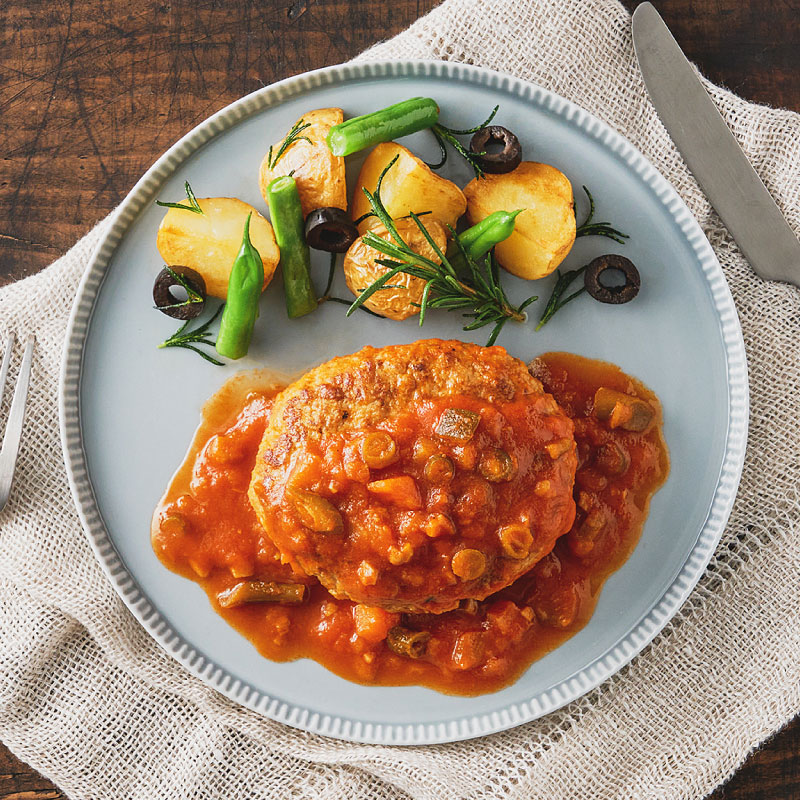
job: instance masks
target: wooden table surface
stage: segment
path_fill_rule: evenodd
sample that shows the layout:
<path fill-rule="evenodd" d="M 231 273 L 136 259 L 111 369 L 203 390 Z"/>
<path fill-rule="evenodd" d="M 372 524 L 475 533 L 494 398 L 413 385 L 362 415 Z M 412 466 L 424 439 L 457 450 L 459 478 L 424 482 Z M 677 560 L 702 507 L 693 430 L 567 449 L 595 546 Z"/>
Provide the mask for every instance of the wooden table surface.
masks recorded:
<path fill-rule="evenodd" d="M 257 3 L 240 0 L 78 0 L 6 0 L 0 12 L 0 286 L 43 269 L 118 204 L 149 165 L 179 137 L 216 110 L 260 86 L 303 71 L 347 60 L 375 41 L 399 31 L 436 5 L 436 0 L 273 0 Z M 754 101 L 800 110 L 800 0 L 656 0 L 656 4 L 688 56 L 713 80 Z M 800 722 L 796 720 L 747 761 L 729 783 L 712 794 L 713 800 L 800 799 Z M 14 758 L 0 743 L 0 800 L 45 800 L 64 797 L 51 783 Z M 638 2 L 625 0 L 631 11 Z"/>

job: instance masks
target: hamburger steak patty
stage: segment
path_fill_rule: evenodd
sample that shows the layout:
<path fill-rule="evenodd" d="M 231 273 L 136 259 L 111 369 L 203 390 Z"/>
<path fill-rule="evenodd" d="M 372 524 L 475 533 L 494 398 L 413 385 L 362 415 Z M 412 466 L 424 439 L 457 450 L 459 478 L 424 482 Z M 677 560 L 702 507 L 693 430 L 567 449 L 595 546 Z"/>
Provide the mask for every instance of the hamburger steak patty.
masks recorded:
<path fill-rule="evenodd" d="M 424 340 L 408 345 L 364 349 L 352 355 L 336 358 L 308 372 L 278 395 L 259 450 L 248 493 L 263 527 L 286 561 L 316 577 L 335 596 L 395 611 L 439 613 L 456 608 L 463 598 L 481 599 L 511 583 L 551 550 L 557 538 L 570 529 L 575 513 L 572 490 L 577 460 L 572 422 L 522 363 L 498 346 L 488 348 L 456 341 Z"/>

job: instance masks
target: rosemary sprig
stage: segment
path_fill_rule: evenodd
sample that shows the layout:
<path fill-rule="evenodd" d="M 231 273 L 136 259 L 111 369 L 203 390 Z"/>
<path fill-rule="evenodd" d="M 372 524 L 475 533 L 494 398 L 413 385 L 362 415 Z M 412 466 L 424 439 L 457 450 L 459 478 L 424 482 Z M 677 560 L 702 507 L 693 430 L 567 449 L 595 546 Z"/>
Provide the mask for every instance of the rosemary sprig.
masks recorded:
<path fill-rule="evenodd" d="M 188 181 L 186 181 L 184 185 L 186 194 L 190 205 L 179 203 L 165 202 L 158 200 L 155 201 L 156 205 L 163 207 L 185 210 L 202 215 L 203 212 Z"/>
<path fill-rule="evenodd" d="M 306 136 L 299 135 L 305 130 L 310 127 L 310 123 L 306 123 L 301 118 L 291 129 L 283 141 L 282 141 L 273 158 L 273 146 L 271 145 L 268 152 L 267 161 L 270 169 L 274 169 L 280 159 L 291 145 L 297 141 L 304 140 L 310 143 L 312 141 Z"/>
<path fill-rule="evenodd" d="M 177 308 L 204 302 L 204 297 L 196 292 L 189 283 L 184 276 L 174 271 L 169 265 L 165 265 L 164 268 L 170 276 L 174 280 L 187 292 L 187 299 L 183 301 L 161 306 L 153 306 L 158 310 Z"/>
<path fill-rule="evenodd" d="M 588 215 L 583 223 L 577 227 L 576 233 L 576 237 L 589 236 L 595 235 L 607 237 L 621 244 L 625 244 L 624 240 L 631 237 L 626 234 L 616 229 L 609 222 L 593 222 L 595 207 L 593 197 L 587 187 L 582 187 L 588 198 L 590 206 Z"/>
<path fill-rule="evenodd" d="M 224 308 L 223 303 L 207 322 L 195 329 L 187 330 L 191 320 L 187 320 L 178 330 L 177 332 L 158 345 L 159 349 L 171 347 L 179 347 L 193 351 L 212 364 L 223 367 L 223 363 L 200 349 L 195 345 L 204 345 L 213 347 L 215 343 L 208 338 L 211 334 L 209 328 L 219 316 Z"/>
<path fill-rule="evenodd" d="M 428 308 L 440 308 L 450 311 L 460 310 L 471 322 L 464 326 L 464 331 L 472 331 L 488 325 L 494 325 L 487 345 L 493 344 L 508 320 L 525 321 L 524 309 L 538 297 L 530 297 L 517 307 L 511 304 L 500 284 L 493 261 L 489 258 L 479 263 L 468 255 L 452 228 L 453 239 L 468 268 L 467 274 L 459 276 L 452 264 L 430 235 L 417 214 L 409 214 L 438 259 L 440 263 L 417 253 L 402 239 L 393 220 L 389 216 L 380 198 L 380 189 L 384 177 L 397 160 L 396 156 L 380 174 L 374 194 L 364 187 L 363 191 L 373 211 L 388 232 L 391 240 L 384 239 L 371 232 L 365 233 L 364 242 L 388 258 L 377 259 L 377 263 L 387 268 L 387 272 L 361 292 L 348 311 L 348 316 L 363 305 L 375 292 L 387 288 L 395 275 L 402 273 L 419 278 L 425 283 L 420 303 L 420 325 L 424 324 Z"/>
<path fill-rule="evenodd" d="M 434 124 L 431 129 L 440 148 L 441 160 L 435 164 L 427 164 L 432 169 L 440 169 L 447 161 L 447 151 L 445 142 L 449 143 L 470 165 L 475 173 L 476 177 L 480 178 L 484 176 L 484 172 L 479 163 L 479 156 L 485 155 L 485 152 L 473 153 L 463 146 L 456 137 L 474 134 L 491 123 L 499 109 L 499 105 L 496 105 L 488 117 L 480 124 L 468 129 L 453 129 L 438 123 Z"/>
<path fill-rule="evenodd" d="M 556 270 L 557 280 L 550 298 L 535 330 L 538 331 L 551 319 L 553 315 L 565 305 L 586 291 L 585 287 L 582 287 L 562 300 L 561 298 L 574 279 L 583 273 L 586 269 L 588 265 L 582 267 L 574 270 L 567 271 L 562 274 L 560 270 Z"/>

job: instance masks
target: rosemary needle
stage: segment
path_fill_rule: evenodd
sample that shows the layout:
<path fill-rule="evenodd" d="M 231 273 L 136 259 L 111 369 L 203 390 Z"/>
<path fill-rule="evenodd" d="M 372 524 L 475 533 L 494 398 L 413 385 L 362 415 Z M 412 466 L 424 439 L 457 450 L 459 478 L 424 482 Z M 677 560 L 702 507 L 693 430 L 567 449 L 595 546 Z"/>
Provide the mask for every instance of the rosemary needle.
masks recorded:
<path fill-rule="evenodd" d="M 183 275 L 172 269 L 169 265 L 165 265 L 164 270 L 174 281 L 184 289 L 187 295 L 186 299 L 182 301 L 163 305 L 157 305 L 153 308 L 162 311 L 166 309 L 180 308 L 192 305 L 201 304 L 205 303 L 205 298 L 195 290 Z M 195 316 L 202 312 L 202 305 L 201 308 Z"/>
<path fill-rule="evenodd" d="M 299 135 L 305 130 L 311 126 L 310 123 L 306 123 L 301 118 L 291 129 L 279 146 L 273 158 L 273 145 L 270 146 L 267 157 L 267 162 L 270 169 L 274 169 L 280 159 L 291 145 L 297 141 L 303 140 L 310 143 L 311 141 L 307 136 Z"/>
<path fill-rule="evenodd" d="M 593 197 L 587 187 L 583 185 L 583 189 L 586 194 L 590 204 L 588 215 L 584 221 L 576 230 L 576 238 L 584 236 L 590 236 L 595 235 L 604 236 L 624 245 L 624 239 L 630 238 L 628 234 L 623 233 L 615 228 L 608 222 L 593 222 L 595 207 Z"/>
<path fill-rule="evenodd" d="M 562 274 L 560 270 L 556 270 L 557 280 L 550 298 L 540 319 L 535 329 L 537 332 L 551 319 L 553 315 L 565 305 L 586 291 L 584 286 L 572 293 L 562 300 L 563 295 L 572 283 L 574 279 L 583 273 L 587 267 L 584 266 L 578 269 L 566 271 Z"/>
<path fill-rule="evenodd" d="M 468 129 L 453 129 L 438 123 L 434 124 L 431 129 L 440 148 L 441 157 L 440 162 L 427 164 L 432 169 L 439 169 L 446 163 L 447 155 L 446 142 L 450 144 L 470 165 L 475 173 L 476 177 L 480 178 L 484 176 L 484 171 L 480 165 L 479 157 L 486 152 L 474 153 L 464 147 L 456 137 L 474 134 L 491 123 L 500 108 L 496 105 L 488 117 L 480 124 Z"/>
<path fill-rule="evenodd" d="M 215 342 L 209 339 L 211 334 L 209 328 L 222 312 L 224 305 L 223 303 L 208 321 L 196 328 L 189 330 L 188 326 L 192 320 L 188 320 L 170 337 L 158 345 L 159 349 L 171 347 L 178 347 L 193 351 L 212 364 L 219 366 L 224 366 L 222 362 L 205 352 L 199 349 L 198 345 L 214 346 Z"/>
<path fill-rule="evenodd" d="M 189 205 L 181 203 L 165 202 L 158 200 L 155 201 L 156 205 L 163 207 L 190 211 L 202 215 L 204 213 L 198 202 L 192 189 L 188 181 L 186 181 L 184 185 L 185 191 L 188 199 Z"/>

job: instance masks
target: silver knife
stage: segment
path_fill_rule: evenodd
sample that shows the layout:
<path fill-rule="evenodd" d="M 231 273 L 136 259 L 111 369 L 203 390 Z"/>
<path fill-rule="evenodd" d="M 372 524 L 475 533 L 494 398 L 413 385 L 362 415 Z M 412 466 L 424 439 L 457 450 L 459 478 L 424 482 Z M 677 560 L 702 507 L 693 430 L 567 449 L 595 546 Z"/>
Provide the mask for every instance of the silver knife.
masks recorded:
<path fill-rule="evenodd" d="M 697 181 L 756 273 L 765 279 L 785 281 L 800 287 L 800 243 L 758 175 L 752 166 L 661 17 L 650 2 L 637 6 L 632 19 L 632 30 L 634 47 L 648 93 L 662 121 Z"/>

